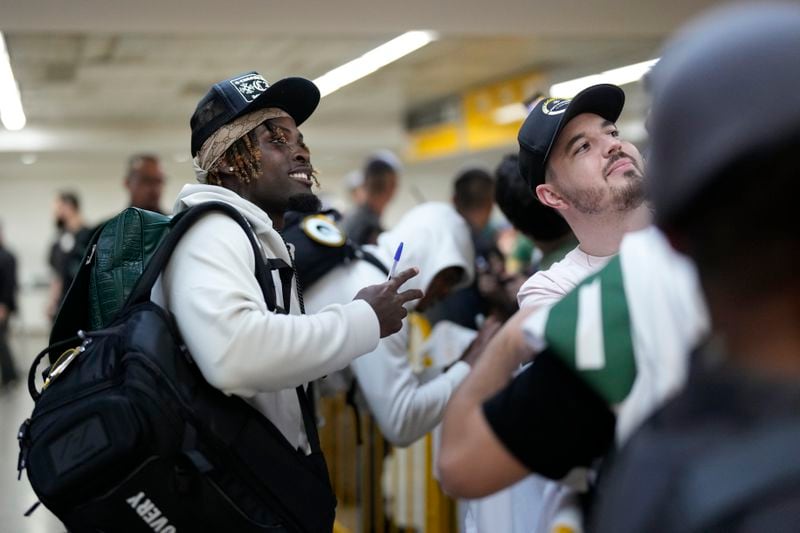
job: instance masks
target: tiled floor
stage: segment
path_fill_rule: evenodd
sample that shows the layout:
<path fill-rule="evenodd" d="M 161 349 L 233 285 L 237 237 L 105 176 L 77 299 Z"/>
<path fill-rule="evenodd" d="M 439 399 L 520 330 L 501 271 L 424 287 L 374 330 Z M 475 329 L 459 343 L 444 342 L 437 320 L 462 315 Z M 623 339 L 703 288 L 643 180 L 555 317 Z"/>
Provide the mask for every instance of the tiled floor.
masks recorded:
<path fill-rule="evenodd" d="M 29 517 L 25 517 L 23 513 L 37 501 L 24 472 L 20 481 L 17 480 L 17 460 L 18 454 L 17 431 L 23 420 L 29 416 L 33 407 L 33 403 L 28 392 L 26 382 L 29 363 L 38 350 L 28 353 L 32 347 L 44 346 L 45 339 L 25 339 L 25 343 L 19 339 L 12 339 L 12 344 L 21 380 L 11 387 L 0 389 L 0 533 L 61 533 L 65 531 L 64 526 L 42 505 Z"/>

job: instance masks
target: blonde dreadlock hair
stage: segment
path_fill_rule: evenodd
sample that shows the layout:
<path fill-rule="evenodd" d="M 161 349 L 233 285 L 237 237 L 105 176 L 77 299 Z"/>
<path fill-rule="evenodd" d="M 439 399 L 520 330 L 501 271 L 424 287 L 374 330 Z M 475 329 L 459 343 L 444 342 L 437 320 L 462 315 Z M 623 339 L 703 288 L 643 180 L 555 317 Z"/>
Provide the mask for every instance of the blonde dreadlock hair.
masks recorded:
<path fill-rule="evenodd" d="M 223 156 L 229 167 L 233 169 L 231 173 L 240 183 L 248 183 L 258 177 L 261 173 L 261 151 L 257 137 L 256 130 L 253 129 L 235 142 L 224 152 Z M 222 185 L 218 167 L 209 171 L 207 180 L 209 184 Z"/>

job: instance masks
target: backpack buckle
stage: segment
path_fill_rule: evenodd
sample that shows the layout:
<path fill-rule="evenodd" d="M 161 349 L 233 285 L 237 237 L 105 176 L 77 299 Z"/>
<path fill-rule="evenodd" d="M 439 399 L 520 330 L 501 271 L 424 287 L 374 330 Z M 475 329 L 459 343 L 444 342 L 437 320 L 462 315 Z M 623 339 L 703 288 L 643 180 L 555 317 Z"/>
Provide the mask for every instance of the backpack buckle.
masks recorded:
<path fill-rule="evenodd" d="M 86 336 L 82 330 L 77 333 L 84 340 L 79 346 L 67 349 L 61 354 L 52 366 L 45 379 L 42 388 L 44 390 L 58 377 L 62 374 L 73 361 L 82 353 L 86 350 L 86 346 L 91 343 L 91 338 Z"/>

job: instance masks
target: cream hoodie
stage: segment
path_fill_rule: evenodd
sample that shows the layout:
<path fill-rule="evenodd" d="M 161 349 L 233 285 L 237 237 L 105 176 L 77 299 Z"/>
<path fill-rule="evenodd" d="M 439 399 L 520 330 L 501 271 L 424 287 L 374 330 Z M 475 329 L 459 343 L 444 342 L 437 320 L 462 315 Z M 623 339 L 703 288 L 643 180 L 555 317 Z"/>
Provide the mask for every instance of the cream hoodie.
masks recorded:
<path fill-rule="evenodd" d="M 375 351 L 354 361 L 351 366 L 370 409 L 386 438 L 395 445 L 407 446 L 433 429 L 441 420 L 444 407 L 455 389 L 469 372 L 469 365 L 459 361 L 446 372 L 423 384 L 412 371 L 408 359 L 409 327 L 407 318 L 398 333 L 382 339 Z M 402 286 L 400 290 L 415 288 L 425 291 L 435 275 L 447 267 L 461 267 L 467 273 L 460 286 L 469 285 L 473 279 L 474 250 L 467 223 L 450 205 L 442 203 L 426 203 L 409 211 L 394 228 L 381 234 L 376 245 L 364 247 L 389 267 L 399 242 L 404 242 L 403 254 L 397 271 L 416 266 L 421 272 Z M 362 286 L 382 282 L 387 278 L 383 272 L 365 261 L 355 261 L 349 264 L 337 267 L 317 281 L 305 294 L 308 310 L 320 309 L 332 303 L 349 301 Z M 416 305 L 415 301 L 408 304 L 410 310 Z"/>
<path fill-rule="evenodd" d="M 153 301 L 162 305 L 172 312 L 186 344 L 207 381 L 224 392 L 244 397 L 278 427 L 291 444 L 308 449 L 302 418 L 294 387 L 345 367 L 356 357 L 373 350 L 379 341 L 379 323 L 371 306 L 362 300 L 326 307 L 314 315 L 300 316 L 294 282 L 290 316 L 269 312 L 254 274 L 255 256 L 246 235 L 237 223 L 223 214 L 212 213 L 199 220 L 182 238 L 153 292 Z M 266 213 L 233 192 L 219 186 L 193 184 L 184 186 L 173 209 L 175 213 L 207 201 L 222 201 L 235 207 L 248 220 L 267 257 L 283 259 L 290 264 L 289 251 Z"/>

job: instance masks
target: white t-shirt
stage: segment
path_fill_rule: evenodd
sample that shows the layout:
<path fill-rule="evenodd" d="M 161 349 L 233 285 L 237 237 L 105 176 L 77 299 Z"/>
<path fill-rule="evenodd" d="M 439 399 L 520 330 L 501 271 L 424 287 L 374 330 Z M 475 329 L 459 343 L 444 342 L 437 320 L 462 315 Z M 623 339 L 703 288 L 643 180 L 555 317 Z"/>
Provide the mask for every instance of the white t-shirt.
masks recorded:
<path fill-rule="evenodd" d="M 517 295 L 517 299 L 520 307 L 535 307 L 539 308 L 553 304 L 577 286 L 580 281 L 606 265 L 613 256 L 606 256 L 602 257 L 589 255 L 582 251 L 579 246 L 571 251 L 560 261 L 554 264 L 547 270 L 537 272 L 522 285 Z"/>

